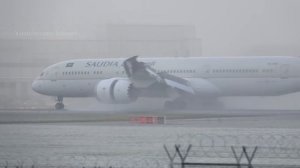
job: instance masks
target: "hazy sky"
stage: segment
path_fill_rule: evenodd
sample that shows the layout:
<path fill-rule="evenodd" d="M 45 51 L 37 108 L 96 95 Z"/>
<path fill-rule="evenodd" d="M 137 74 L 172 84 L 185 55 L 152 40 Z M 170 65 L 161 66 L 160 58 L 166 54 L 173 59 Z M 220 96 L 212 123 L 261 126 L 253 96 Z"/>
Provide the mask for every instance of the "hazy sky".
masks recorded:
<path fill-rule="evenodd" d="M 0 0 L 0 32 L 31 31 L 29 32 L 58 31 L 68 32 L 87 31 L 94 31 L 99 38 L 105 38 L 105 25 L 109 24 L 160 25 L 182 25 L 195 26 L 197 35 L 202 41 L 202 55 L 296 55 L 300 55 L 300 1 L 296 0 L 25 0 Z"/>

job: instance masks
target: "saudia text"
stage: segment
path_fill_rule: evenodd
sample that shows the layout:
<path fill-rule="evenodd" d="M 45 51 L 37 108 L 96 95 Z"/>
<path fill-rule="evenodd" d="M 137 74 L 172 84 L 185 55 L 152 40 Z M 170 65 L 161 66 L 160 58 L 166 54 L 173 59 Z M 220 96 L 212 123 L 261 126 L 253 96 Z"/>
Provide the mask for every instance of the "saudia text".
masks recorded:
<path fill-rule="evenodd" d="M 87 62 L 85 67 L 116 67 L 123 66 L 123 63 L 116 61 L 94 61 L 92 62 Z M 154 62 L 146 62 L 147 65 L 152 66 L 156 63 Z"/>

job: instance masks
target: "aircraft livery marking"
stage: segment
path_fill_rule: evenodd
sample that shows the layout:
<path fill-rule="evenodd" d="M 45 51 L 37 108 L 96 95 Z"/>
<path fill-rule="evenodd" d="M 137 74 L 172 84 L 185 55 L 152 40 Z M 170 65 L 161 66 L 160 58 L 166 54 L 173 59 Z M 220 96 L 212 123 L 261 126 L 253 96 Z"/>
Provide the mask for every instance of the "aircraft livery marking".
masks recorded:
<path fill-rule="evenodd" d="M 85 67 L 117 67 L 119 66 L 119 62 L 117 61 L 95 61 L 93 62 L 87 62 Z"/>
<path fill-rule="evenodd" d="M 89 68 L 90 67 L 116 67 L 123 66 L 123 62 L 121 65 L 120 63 L 122 62 L 116 61 L 89 61 L 91 62 L 86 62 L 86 63 L 85 67 Z M 152 61 L 154 62 L 146 62 L 146 64 L 150 66 L 154 66 L 156 62 Z"/>
<path fill-rule="evenodd" d="M 66 67 L 73 67 L 74 63 L 68 63 L 67 62 Z"/>

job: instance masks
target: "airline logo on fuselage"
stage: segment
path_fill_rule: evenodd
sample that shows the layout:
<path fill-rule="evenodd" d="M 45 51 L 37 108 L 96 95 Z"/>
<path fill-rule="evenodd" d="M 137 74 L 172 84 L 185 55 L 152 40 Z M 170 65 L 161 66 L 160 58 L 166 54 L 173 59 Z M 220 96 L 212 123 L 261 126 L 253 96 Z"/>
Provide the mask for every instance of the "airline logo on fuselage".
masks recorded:
<path fill-rule="evenodd" d="M 74 63 L 68 63 L 67 62 L 66 67 L 73 67 Z"/>
<path fill-rule="evenodd" d="M 119 66 L 119 62 L 117 61 L 95 61 L 93 62 L 87 62 L 85 67 L 117 67 Z"/>
<path fill-rule="evenodd" d="M 90 62 L 86 62 L 85 68 L 86 67 L 116 67 L 123 66 L 123 63 L 122 63 L 118 61 L 92 61 Z M 150 66 L 155 66 L 153 65 L 157 62 L 152 61 L 154 62 L 146 62 L 146 64 Z"/>

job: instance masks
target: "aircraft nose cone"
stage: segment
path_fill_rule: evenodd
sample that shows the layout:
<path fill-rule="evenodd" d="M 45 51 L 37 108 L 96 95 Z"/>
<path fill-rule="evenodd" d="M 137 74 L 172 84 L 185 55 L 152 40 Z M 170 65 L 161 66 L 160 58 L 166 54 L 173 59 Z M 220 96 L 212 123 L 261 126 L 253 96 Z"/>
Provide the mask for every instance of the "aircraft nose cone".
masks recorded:
<path fill-rule="evenodd" d="M 41 90 L 40 86 L 41 87 L 39 83 L 39 81 L 35 80 L 34 80 L 32 84 L 32 90 L 38 93 L 40 93 L 40 88 Z"/>

